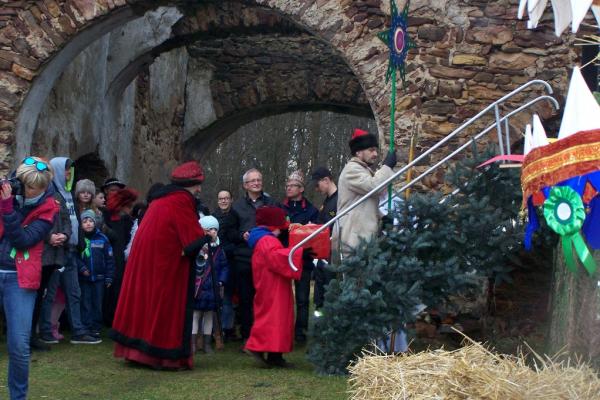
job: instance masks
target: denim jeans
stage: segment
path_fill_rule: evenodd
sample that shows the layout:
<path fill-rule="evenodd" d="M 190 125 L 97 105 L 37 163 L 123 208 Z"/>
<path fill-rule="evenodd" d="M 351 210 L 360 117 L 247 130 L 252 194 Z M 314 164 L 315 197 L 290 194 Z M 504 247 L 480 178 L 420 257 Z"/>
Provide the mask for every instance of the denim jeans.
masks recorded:
<path fill-rule="evenodd" d="M 84 279 L 80 280 L 81 298 L 81 314 L 82 322 L 87 331 L 98 332 L 101 330 L 103 322 L 102 313 L 102 309 L 105 285 L 104 284 L 104 280 L 93 282 Z"/>
<path fill-rule="evenodd" d="M 11 400 L 27 399 L 30 356 L 30 342 L 32 317 L 37 291 L 28 289 L 23 289 L 18 286 L 16 273 L 0 273 L 0 295 L 6 319 L 7 329 L 7 347 L 9 355 L 8 374 L 8 384 Z"/>
<path fill-rule="evenodd" d="M 39 326 L 40 333 L 46 335 L 51 334 L 51 312 L 58 286 L 61 285 L 65 294 L 67 315 L 70 322 L 73 336 L 77 336 L 88 333 L 81 320 L 81 304 L 80 306 L 81 293 L 79 285 L 77 263 L 76 259 L 77 255 L 75 252 L 68 252 L 68 262 L 63 272 L 57 270 L 52 274 L 42 305 Z"/>

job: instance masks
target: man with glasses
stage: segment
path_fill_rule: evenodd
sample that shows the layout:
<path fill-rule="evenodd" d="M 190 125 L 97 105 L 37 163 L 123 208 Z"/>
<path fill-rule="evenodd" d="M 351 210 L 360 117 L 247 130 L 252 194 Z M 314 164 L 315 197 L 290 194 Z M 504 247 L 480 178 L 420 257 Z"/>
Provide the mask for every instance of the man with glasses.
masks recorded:
<path fill-rule="evenodd" d="M 250 230 L 256 226 L 256 210 L 263 206 L 276 205 L 276 202 L 269 196 L 263 192 L 263 181 L 261 172 L 254 168 L 247 171 L 242 177 L 243 187 L 246 193 L 243 197 L 234 202 L 232 207 L 239 217 L 239 230 L 241 242 L 237 247 L 234 253 L 235 261 L 235 278 L 237 282 L 240 299 L 240 316 L 241 334 L 244 341 L 248 339 L 253 321 L 253 312 L 252 307 L 254 296 L 254 289 L 252 277 L 251 261 L 252 251 L 247 243 Z"/>
<path fill-rule="evenodd" d="M 225 188 L 217 193 L 218 206 L 213 215 L 218 220 L 220 228 L 218 233 L 220 242 L 227 259 L 231 271 L 234 265 L 234 254 L 235 250 L 243 241 L 240 236 L 239 229 L 239 218 L 236 212 L 232 208 L 233 201 L 231 192 Z M 226 340 L 233 340 L 237 338 L 234 329 L 234 313 L 232 301 L 233 294 L 236 284 L 233 278 L 234 274 L 231 272 L 229 278 L 225 284 L 221 322 Z"/>
<path fill-rule="evenodd" d="M 283 209 L 286 211 L 290 222 L 304 225 L 311 223 L 316 223 L 318 218 L 318 211 L 308 200 L 304 195 L 305 186 L 304 183 L 304 174 L 300 171 L 294 171 L 288 178 L 285 189 L 286 191 L 286 197 L 282 204 Z M 309 258 L 303 258 L 303 265 L 302 274 L 300 280 L 294 281 L 295 287 L 296 309 L 295 338 L 296 342 L 303 343 L 306 341 L 306 331 L 308 327 L 310 284 L 311 275 L 313 270 L 313 260 Z"/>

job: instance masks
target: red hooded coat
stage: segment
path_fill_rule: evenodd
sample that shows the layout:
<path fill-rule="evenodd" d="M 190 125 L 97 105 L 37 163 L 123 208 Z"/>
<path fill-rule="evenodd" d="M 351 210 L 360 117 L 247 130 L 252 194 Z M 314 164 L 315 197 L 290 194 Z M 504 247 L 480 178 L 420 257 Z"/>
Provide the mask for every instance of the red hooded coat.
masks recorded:
<path fill-rule="evenodd" d="M 287 353 L 293 351 L 294 325 L 294 299 L 292 289 L 292 280 L 299 280 L 302 272 L 302 248 L 295 253 L 293 261 L 299 271 L 293 272 L 288 263 L 289 248 L 284 248 L 277 238 L 267 234 L 258 240 L 254 249 L 252 259 L 252 268 L 253 280 L 256 291 L 254 299 L 254 322 L 245 348 L 252 351 Z"/>
<path fill-rule="evenodd" d="M 187 191 L 168 186 L 165 194 L 152 202 L 139 227 L 135 237 L 127 264 L 112 329 L 109 336 L 117 342 L 114 355 L 157 367 L 192 367 L 191 341 L 194 274 L 191 259 L 183 255 L 183 248 L 204 234 L 199 224 L 193 196 Z"/>

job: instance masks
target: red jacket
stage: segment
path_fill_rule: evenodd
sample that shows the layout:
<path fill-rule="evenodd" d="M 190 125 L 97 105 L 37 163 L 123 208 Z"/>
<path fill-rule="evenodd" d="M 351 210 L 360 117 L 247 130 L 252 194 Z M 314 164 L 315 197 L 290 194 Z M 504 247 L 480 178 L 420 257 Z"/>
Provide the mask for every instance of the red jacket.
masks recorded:
<path fill-rule="evenodd" d="M 284 248 L 278 239 L 270 235 L 265 235 L 257 241 L 252 258 L 252 268 L 253 280 L 256 291 L 254 299 L 254 323 L 252 327 L 250 336 L 245 347 L 250 351 L 287 353 L 293 351 L 294 323 L 294 299 L 292 289 L 292 280 L 299 280 L 302 272 L 302 250 L 295 252 L 293 262 L 299 269 L 295 273 L 288 264 L 289 248 Z"/>
<path fill-rule="evenodd" d="M 27 250 L 17 250 L 14 258 L 17 272 L 17 279 L 20 288 L 37 290 L 40 286 L 41 281 L 42 255 L 44 248 L 44 241 L 41 240 Z M 25 227 L 35 220 L 42 220 L 52 224 L 54 223 L 54 217 L 60 209 L 54 198 L 50 195 L 38 206 L 30 212 L 21 222 L 21 226 Z M 0 221 L 0 238 L 4 233 L 4 226 L 1 218 Z"/>

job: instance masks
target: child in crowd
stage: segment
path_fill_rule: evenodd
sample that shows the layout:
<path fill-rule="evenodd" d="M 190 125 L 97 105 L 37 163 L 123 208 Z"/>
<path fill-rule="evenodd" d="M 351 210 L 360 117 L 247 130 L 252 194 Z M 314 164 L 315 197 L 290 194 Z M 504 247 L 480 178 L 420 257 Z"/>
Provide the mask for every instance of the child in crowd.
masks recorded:
<path fill-rule="evenodd" d="M 92 209 L 96 215 L 96 227 L 102 231 L 104 222 L 103 221 L 102 213 L 97 204 L 96 200 L 97 190 L 93 181 L 86 179 L 82 179 L 77 182 L 75 188 L 75 199 L 79 213 L 80 213 L 87 209 Z"/>
<path fill-rule="evenodd" d="M 224 286 L 227 280 L 229 268 L 225 254 L 220 245 L 218 234 L 219 224 L 216 218 L 212 216 L 205 216 L 200 219 L 200 223 L 206 235 L 210 238 L 210 242 L 203 246 L 198 255 L 195 262 L 196 278 L 194 297 L 194 308 L 192 334 L 192 342 L 196 350 L 203 349 L 205 353 L 213 353 L 211 345 L 213 329 L 214 324 L 217 349 L 223 348 L 221 327 L 216 324 L 220 305 L 224 292 Z"/>
<path fill-rule="evenodd" d="M 254 299 L 254 322 L 245 349 L 251 354 L 262 364 L 266 366 L 285 367 L 291 366 L 282 358 L 282 353 L 289 353 L 293 350 L 294 328 L 294 298 L 292 290 L 292 280 L 299 280 L 302 273 L 303 260 L 315 255 L 310 248 L 306 248 L 294 254 L 293 262 L 298 270 L 293 272 L 288 263 L 289 249 L 284 247 L 277 238 L 283 231 L 287 231 L 289 224 L 283 209 L 273 206 L 257 208 L 256 215 L 256 227 L 249 232 L 248 245 L 253 249 L 252 262 L 252 275 L 256 293 Z M 263 353 L 268 353 L 266 360 Z"/>
<path fill-rule="evenodd" d="M 88 330 L 92 336 L 99 337 L 103 321 L 102 312 L 102 307 L 105 287 L 111 287 L 114 271 L 114 267 L 113 250 L 107 237 L 96 228 L 96 214 L 93 210 L 89 209 L 81 212 L 81 227 L 84 233 L 85 239 L 85 247 L 81 254 L 81 262 L 79 270 L 80 276 L 79 280 L 81 291 L 81 309 L 82 323 Z"/>

